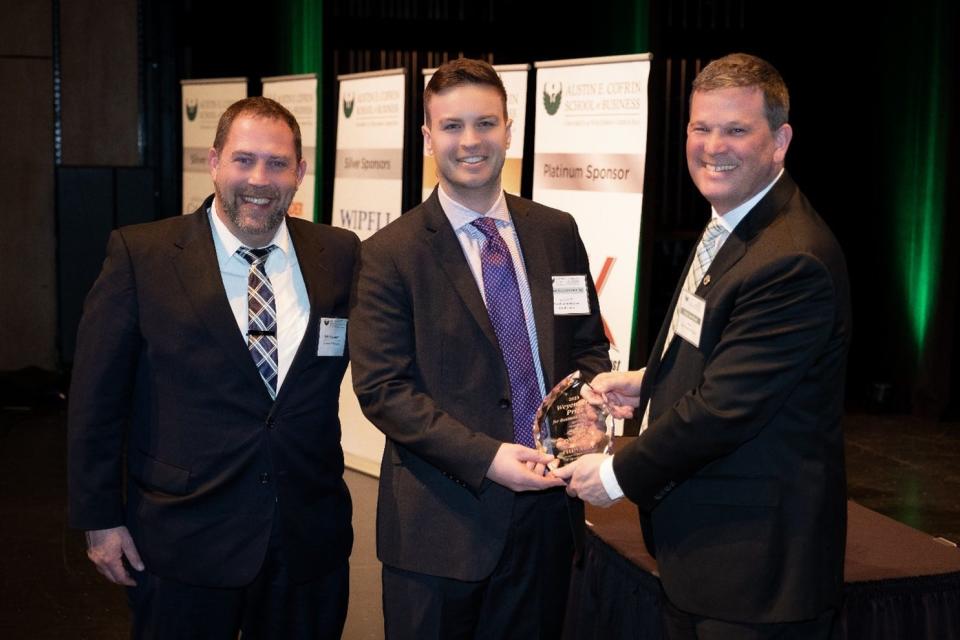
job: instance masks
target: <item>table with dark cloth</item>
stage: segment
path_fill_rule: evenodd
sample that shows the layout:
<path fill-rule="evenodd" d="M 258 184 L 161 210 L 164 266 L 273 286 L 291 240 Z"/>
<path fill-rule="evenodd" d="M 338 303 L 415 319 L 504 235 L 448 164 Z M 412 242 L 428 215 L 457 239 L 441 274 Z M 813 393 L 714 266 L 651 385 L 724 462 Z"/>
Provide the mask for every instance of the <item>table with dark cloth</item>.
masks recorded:
<path fill-rule="evenodd" d="M 907 639 L 960 640 L 960 550 L 946 541 L 937 539 L 850 501 L 848 505 L 848 528 L 845 567 L 844 599 L 839 622 L 839 638 L 854 640 Z M 662 639 L 659 610 L 662 593 L 656 562 L 644 547 L 636 507 L 624 499 L 608 509 L 587 507 L 588 532 L 581 564 L 574 569 L 564 637 L 569 640 Z"/>

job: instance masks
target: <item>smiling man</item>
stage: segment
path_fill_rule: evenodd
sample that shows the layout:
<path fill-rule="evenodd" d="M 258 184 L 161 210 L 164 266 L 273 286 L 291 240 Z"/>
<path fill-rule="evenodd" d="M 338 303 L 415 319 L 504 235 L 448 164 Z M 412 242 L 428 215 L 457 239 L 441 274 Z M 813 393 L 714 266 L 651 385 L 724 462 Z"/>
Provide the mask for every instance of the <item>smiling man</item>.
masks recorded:
<path fill-rule="evenodd" d="M 611 367 L 584 245 L 571 216 L 502 192 L 501 175 L 511 130 L 503 84 L 489 63 L 460 58 L 439 67 L 424 92 L 424 145 L 435 158 L 440 185 L 426 201 L 367 239 L 350 332 L 354 386 L 365 415 L 387 436 L 380 477 L 377 548 L 383 567 L 384 630 L 388 639 L 559 638 L 562 618 L 556 611 L 565 602 L 575 541 L 582 533 L 582 503 L 567 498 L 561 481 L 542 471 L 547 459 L 532 448 L 532 422 L 546 390 L 576 368 L 588 377 Z M 552 275 L 579 275 L 579 296 L 589 313 L 563 316 L 553 305 Z"/>
<path fill-rule="evenodd" d="M 359 240 L 350 232 L 287 217 L 287 210 L 306 171 L 299 127 L 293 115 L 275 101 L 255 96 L 230 105 L 220 120 L 208 161 L 215 191 L 195 213 L 113 231 L 102 271 L 87 299 L 77 339 L 69 413 L 70 525 L 86 531 L 89 558 L 108 580 L 127 587 L 135 638 L 268 638 L 338 638 L 345 621 L 352 536 L 350 496 L 344 483 L 338 407 L 339 386 L 347 363 L 345 326 L 359 257 Z M 125 461 L 127 480 L 125 492 L 121 472 Z"/>
<path fill-rule="evenodd" d="M 665 320 L 645 370 L 602 374 L 593 379 L 593 402 L 604 396 L 617 417 L 644 415 L 642 434 L 612 457 L 588 455 L 556 473 L 569 481 L 568 493 L 603 506 L 623 496 L 638 504 L 646 546 L 656 557 L 665 594 L 663 621 L 669 639 L 828 638 L 841 597 L 846 526 L 846 492 L 841 421 L 850 326 L 849 286 L 844 257 L 834 237 L 783 167 L 791 137 L 788 90 L 778 72 L 766 61 L 744 54 L 732 54 L 708 64 L 694 80 L 686 149 L 690 177 L 712 207 L 711 220 L 689 260 L 687 275 L 675 293 L 673 311 Z"/>

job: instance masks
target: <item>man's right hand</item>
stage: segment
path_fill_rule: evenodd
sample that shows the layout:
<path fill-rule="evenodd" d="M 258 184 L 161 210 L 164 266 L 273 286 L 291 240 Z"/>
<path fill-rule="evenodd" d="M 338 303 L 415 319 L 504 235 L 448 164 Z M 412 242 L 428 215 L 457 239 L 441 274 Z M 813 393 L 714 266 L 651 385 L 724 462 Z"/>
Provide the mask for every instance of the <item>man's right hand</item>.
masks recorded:
<path fill-rule="evenodd" d="M 545 466 L 555 458 L 519 444 L 503 443 L 499 448 L 487 472 L 487 478 L 516 492 L 538 490 L 565 486 L 564 482 L 549 472 L 544 474 Z"/>
<path fill-rule="evenodd" d="M 136 583 L 123 565 L 123 556 L 136 571 L 144 571 L 144 566 L 128 529 L 124 526 L 120 526 L 108 529 L 86 531 L 87 551 L 88 558 L 95 564 L 98 571 L 113 583 L 126 586 L 136 586 Z"/>
<path fill-rule="evenodd" d="M 582 397 L 592 404 L 597 405 L 605 404 L 614 418 L 632 418 L 634 414 L 634 408 L 638 407 L 641 386 L 645 369 L 633 371 L 613 372 L 600 373 L 580 389 Z"/>

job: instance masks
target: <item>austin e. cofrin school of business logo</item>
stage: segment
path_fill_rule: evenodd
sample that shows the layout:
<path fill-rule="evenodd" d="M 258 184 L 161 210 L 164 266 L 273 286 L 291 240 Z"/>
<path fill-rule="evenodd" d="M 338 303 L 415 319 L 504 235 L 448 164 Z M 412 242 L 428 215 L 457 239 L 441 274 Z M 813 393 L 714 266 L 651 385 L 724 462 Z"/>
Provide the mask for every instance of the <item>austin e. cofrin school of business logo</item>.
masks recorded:
<path fill-rule="evenodd" d="M 344 95 L 343 102 L 343 111 L 345 118 L 349 119 L 353 113 L 355 102 L 355 97 L 353 93 L 348 93 Z"/>
<path fill-rule="evenodd" d="M 543 94 L 542 98 L 544 107 L 548 115 L 554 115 L 558 112 L 562 98 L 562 83 L 558 82 L 544 86 Z"/>
<path fill-rule="evenodd" d="M 194 98 L 187 98 L 185 101 L 185 109 L 188 121 L 194 121 L 197 115 L 198 111 L 198 99 Z"/>

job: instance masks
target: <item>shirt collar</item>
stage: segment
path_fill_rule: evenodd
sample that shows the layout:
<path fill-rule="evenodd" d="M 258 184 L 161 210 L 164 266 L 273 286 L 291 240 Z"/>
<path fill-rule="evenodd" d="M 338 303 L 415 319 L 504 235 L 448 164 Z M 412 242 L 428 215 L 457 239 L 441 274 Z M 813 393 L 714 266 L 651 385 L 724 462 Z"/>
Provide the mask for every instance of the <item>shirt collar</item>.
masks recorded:
<path fill-rule="evenodd" d="M 499 196 L 488 211 L 484 213 L 477 212 L 463 205 L 449 197 L 444 191 L 442 186 L 438 186 L 438 196 L 441 206 L 453 229 L 457 231 L 465 227 L 469 230 L 474 230 L 480 233 L 470 223 L 478 217 L 489 217 L 509 225 L 512 221 L 502 189 Z"/>
<path fill-rule="evenodd" d="M 763 189 L 745 202 L 726 213 L 722 215 L 718 214 L 715 209 L 711 207 L 711 219 L 718 219 L 720 223 L 728 232 L 732 232 L 740 222 L 769 191 L 780 178 L 783 174 L 784 170 L 782 168 L 775 178 Z"/>
<path fill-rule="evenodd" d="M 215 239 L 223 250 L 222 254 L 218 256 L 221 269 L 225 266 L 227 262 L 235 256 L 237 249 L 244 245 L 229 229 L 222 221 L 217 213 L 217 198 L 214 198 L 208 211 L 208 217 L 211 223 Z M 278 252 L 286 260 L 290 254 L 290 239 L 285 216 L 270 243 L 276 246 L 278 251 L 274 251 L 272 255 Z"/>

